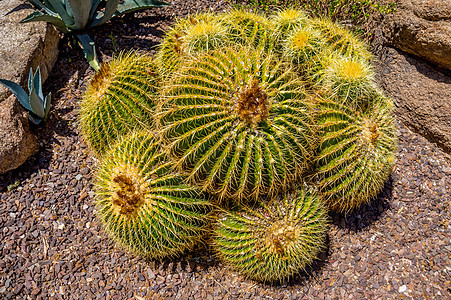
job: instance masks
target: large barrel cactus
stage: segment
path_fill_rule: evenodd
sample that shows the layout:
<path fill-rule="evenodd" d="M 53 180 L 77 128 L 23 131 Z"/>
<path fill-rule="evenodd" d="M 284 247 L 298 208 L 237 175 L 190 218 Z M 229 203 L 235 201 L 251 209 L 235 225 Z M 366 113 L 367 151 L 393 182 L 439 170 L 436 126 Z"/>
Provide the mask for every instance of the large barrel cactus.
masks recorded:
<path fill-rule="evenodd" d="M 250 48 L 242 47 L 236 50 L 232 48 L 206 53 L 188 61 L 168 85 L 165 92 L 166 102 L 161 106 L 160 120 L 165 138 L 170 141 L 169 148 L 177 158 L 177 165 L 188 172 L 190 182 L 201 185 L 203 189 L 217 194 L 220 198 L 231 197 L 238 200 L 274 194 L 284 189 L 298 177 L 307 165 L 314 146 L 311 111 L 302 83 L 286 64 L 270 54 Z"/>
<path fill-rule="evenodd" d="M 213 246 L 219 257 L 229 266 L 249 278 L 265 282 L 280 282 L 301 271 L 315 259 L 318 253 L 323 249 L 327 232 L 327 214 L 318 197 L 300 188 L 297 192 L 286 195 L 268 205 L 262 205 L 257 208 L 246 208 L 238 212 L 226 212 L 218 220 L 213 236 Z"/>
<path fill-rule="evenodd" d="M 130 52 L 121 54 L 102 66 L 90 82 L 80 104 L 80 129 L 84 140 L 97 155 L 101 155 L 121 136 L 128 133 L 134 129 L 145 128 L 150 128 L 154 110 L 155 96 L 159 82 L 158 69 L 155 64 L 152 57 L 147 54 Z"/>
<path fill-rule="evenodd" d="M 317 157 L 318 169 L 318 184 L 324 199 L 330 208 L 334 210 L 347 212 L 367 202 L 380 191 L 391 173 L 394 164 L 396 145 L 395 124 L 390 101 L 379 95 L 379 101 L 369 102 L 363 111 L 330 101 L 322 101 L 318 106 L 320 110 L 318 119 L 321 139 L 319 153 Z"/>
<path fill-rule="evenodd" d="M 95 199 L 98 215 L 108 233 L 121 244 L 132 251 L 150 258 L 159 258 L 176 255 L 191 247 L 202 238 L 205 233 L 209 220 L 210 205 L 202 196 L 197 189 L 184 184 L 184 177 L 171 171 L 171 165 L 161 148 L 159 143 L 155 141 L 150 132 L 144 131 L 134 133 L 122 140 L 104 156 L 96 175 L 96 195 Z"/>

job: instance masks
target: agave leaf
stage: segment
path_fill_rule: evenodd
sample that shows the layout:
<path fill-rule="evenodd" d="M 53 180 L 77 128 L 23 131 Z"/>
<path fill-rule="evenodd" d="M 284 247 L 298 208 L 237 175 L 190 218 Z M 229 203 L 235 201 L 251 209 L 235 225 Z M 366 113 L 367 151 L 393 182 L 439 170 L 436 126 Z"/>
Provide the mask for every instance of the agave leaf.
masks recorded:
<path fill-rule="evenodd" d="M 29 99 L 28 95 L 22 87 L 16 83 L 8 80 L 2 79 L 0 79 L 0 83 L 1 83 L 9 89 L 16 97 L 19 101 L 22 106 L 29 111 L 33 110 L 32 109 L 29 103 Z"/>
<path fill-rule="evenodd" d="M 116 13 L 113 15 L 116 16 L 127 13 L 142 9 L 146 9 L 152 7 L 161 7 L 168 6 L 169 4 L 165 2 L 157 0 L 125 0 L 124 2 L 119 4 Z"/>
<path fill-rule="evenodd" d="M 35 11 L 19 22 L 22 23 L 33 22 L 40 21 L 44 21 L 50 23 L 55 26 L 58 30 L 64 33 L 68 33 L 69 31 L 64 22 L 64 21 L 57 17 L 48 15 L 39 11 Z"/>
<path fill-rule="evenodd" d="M 28 80 L 28 91 L 31 91 L 33 83 L 33 77 L 32 68 L 30 68 Z"/>
<path fill-rule="evenodd" d="M 51 105 L 52 94 L 50 93 L 45 97 L 44 106 L 44 112 L 45 114 L 44 121 L 46 121 L 48 117 L 48 115 Z"/>
<path fill-rule="evenodd" d="M 107 1 L 103 15 L 100 13 L 97 15 L 96 19 L 92 24 L 92 26 L 96 26 L 101 25 L 105 23 L 112 18 L 115 13 L 118 6 L 119 0 L 110 0 L 108 1 Z"/>
<path fill-rule="evenodd" d="M 42 120 L 42 119 L 29 112 L 28 113 L 28 118 L 33 124 L 38 125 L 39 125 Z"/>
<path fill-rule="evenodd" d="M 30 92 L 29 99 L 30 105 L 32 109 L 31 112 L 32 112 L 36 115 L 41 118 L 44 118 L 44 114 L 43 99 L 39 98 L 39 97 L 34 88 L 34 86 L 33 86 L 31 91 Z"/>
<path fill-rule="evenodd" d="M 89 18 L 91 20 L 93 20 L 94 14 L 96 13 L 97 9 L 98 6 L 101 1 L 102 0 L 92 0 L 91 8 Z"/>
<path fill-rule="evenodd" d="M 89 36 L 88 34 L 85 34 L 81 35 L 76 35 L 79 40 L 82 46 L 85 57 L 90 65 L 96 71 L 100 69 L 100 65 L 97 59 L 95 44 Z"/>
<path fill-rule="evenodd" d="M 46 0 L 46 3 L 50 4 L 55 10 L 64 22 L 66 26 L 67 27 L 72 28 L 75 22 L 73 18 L 67 13 L 66 8 L 64 4 L 58 0 Z"/>
<path fill-rule="evenodd" d="M 70 8 L 73 13 L 73 18 L 74 22 L 73 29 L 76 30 L 81 30 L 85 29 L 86 25 L 88 24 L 91 7 L 91 0 L 65 0 L 67 1 L 67 5 L 68 11 Z"/>
<path fill-rule="evenodd" d="M 35 8 L 44 10 L 46 13 L 52 16 L 54 16 L 56 17 L 57 15 L 53 9 L 53 7 L 49 7 L 43 4 L 41 1 L 37 0 L 26 0 L 31 3 Z"/>
<path fill-rule="evenodd" d="M 33 84 L 36 91 L 41 100 L 44 99 L 42 88 L 41 75 L 40 69 L 39 66 L 38 66 L 33 78 Z"/>

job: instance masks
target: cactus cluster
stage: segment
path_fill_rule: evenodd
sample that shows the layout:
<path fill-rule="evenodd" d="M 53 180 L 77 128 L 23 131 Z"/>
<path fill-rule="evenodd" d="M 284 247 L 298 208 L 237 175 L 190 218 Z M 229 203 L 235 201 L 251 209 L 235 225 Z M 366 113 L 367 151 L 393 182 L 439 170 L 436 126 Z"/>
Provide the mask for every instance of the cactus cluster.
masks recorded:
<path fill-rule="evenodd" d="M 180 254 L 208 235 L 213 250 L 224 263 L 249 278 L 265 282 L 282 282 L 307 267 L 324 247 L 327 234 L 327 211 L 348 212 L 367 202 L 381 190 L 393 167 L 396 148 L 395 122 L 392 112 L 393 103 L 381 93 L 375 83 L 370 54 L 363 43 L 347 30 L 327 20 L 308 18 L 301 10 L 285 9 L 269 17 L 240 10 L 217 15 L 209 13 L 195 15 L 179 20 L 164 38 L 154 59 L 145 54 L 130 53 L 121 55 L 102 67 L 92 80 L 81 103 L 80 120 L 82 136 L 100 160 L 96 178 L 96 205 L 99 217 L 112 238 L 132 251 L 151 258 L 160 258 Z"/>

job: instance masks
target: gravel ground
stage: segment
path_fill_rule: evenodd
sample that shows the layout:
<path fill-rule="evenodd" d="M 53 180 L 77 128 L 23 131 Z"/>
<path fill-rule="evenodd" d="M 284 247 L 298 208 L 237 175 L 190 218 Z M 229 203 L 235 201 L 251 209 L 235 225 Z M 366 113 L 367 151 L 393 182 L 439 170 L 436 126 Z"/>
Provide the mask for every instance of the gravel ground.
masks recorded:
<path fill-rule="evenodd" d="M 46 126 L 35 131 L 41 140 L 41 150 L 20 168 L 0 176 L 0 298 L 9 299 L 247 299 L 387 299 L 395 298 L 433 299 L 451 299 L 450 191 L 451 187 L 451 165 L 434 145 L 399 124 L 399 150 L 397 163 L 393 175 L 378 198 L 351 215 L 332 215 L 327 249 L 307 272 L 282 285 L 263 285 L 243 278 L 227 269 L 202 247 L 175 260 L 150 261 L 128 254 L 117 247 L 106 235 L 97 222 L 92 204 L 92 171 L 96 163 L 79 137 L 76 122 L 76 110 L 88 75 L 93 75 L 79 50 L 64 39 L 60 46 L 60 56 L 50 77 L 45 85 L 55 96 L 50 119 Z M 149 49 L 157 44 L 164 30 L 173 21 L 173 17 L 202 9 L 222 10 L 226 6 L 223 1 L 174 1 L 173 7 L 139 13 L 119 19 L 96 32 L 96 43 L 107 59 L 114 49 Z"/>

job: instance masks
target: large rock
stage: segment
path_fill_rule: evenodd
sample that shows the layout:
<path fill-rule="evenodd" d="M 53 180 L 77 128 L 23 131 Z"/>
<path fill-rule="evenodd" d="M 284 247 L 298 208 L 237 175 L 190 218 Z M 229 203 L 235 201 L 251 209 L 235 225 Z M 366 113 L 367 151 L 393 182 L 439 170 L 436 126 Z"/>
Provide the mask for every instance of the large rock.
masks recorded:
<path fill-rule="evenodd" d="M 46 79 L 57 58 L 59 37 L 57 31 L 51 26 L 43 22 L 20 24 L 19 21 L 35 10 L 21 0 L 1 0 L 0 11 L 0 78 L 11 80 L 25 86 L 30 68 L 36 69 L 40 65 L 43 80 Z M 0 86 L 0 174 L 20 166 L 27 158 L 38 150 L 38 141 L 30 130 L 24 109 L 19 105 L 17 101 L 5 87 Z"/>
<path fill-rule="evenodd" d="M 378 70 L 378 80 L 380 84 L 395 100 L 397 117 L 405 124 L 408 125 L 425 137 L 439 145 L 449 154 L 451 154 L 451 77 L 449 72 L 440 70 L 409 54 L 400 52 L 392 48 L 384 48 L 381 52 L 377 66 Z"/>
<path fill-rule="evenodd" d="M 421 57 L 440 66 L 451 70 L 451 0 L 399 0 L 397 6 L 397 12 L 385 16 L 384 27 L 384 33 L 390 45 L 401 50 Z"/>

